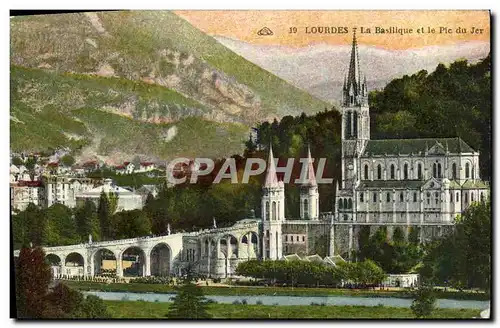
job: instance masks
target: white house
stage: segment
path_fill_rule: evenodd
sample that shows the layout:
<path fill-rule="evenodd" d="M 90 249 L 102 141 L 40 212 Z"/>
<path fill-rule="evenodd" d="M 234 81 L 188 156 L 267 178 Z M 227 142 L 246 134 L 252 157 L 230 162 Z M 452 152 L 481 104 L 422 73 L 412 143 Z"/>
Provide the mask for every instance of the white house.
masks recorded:
<path fill-rule="evenodd" d="M 105 179 L 104 184 L 93 189 L 76 193 L 76 202 L 78 206 L 83 204 L 87 199 L 92 200 L 98 207 L 99 203 L 99 199 L 103 190 L 106 194 L 113 193 L 118 196 L 118 202 L 117 206 L 116 211 L 140 209 L 142 208 L 142 197 L 141 195 L 118 186 L 112 185 L 112 179 Z"/>
<path fill-rule="evenodd" d="M 115 168 L 115 172 L 118 174 L 123 175 L 135 173 L 134 172 L 135 167 L 133 163 L 129 162 L 124 162 L 123 165 L 116 166 Z"/>
<path fill-rule="evenodd" d="M 150 162 L 141 162 L 139 166 L 139 169 L 135 171 L 138 172 L 148 172 L 152 171 L 156 169 L 156 165 L 154 163 Z"/>

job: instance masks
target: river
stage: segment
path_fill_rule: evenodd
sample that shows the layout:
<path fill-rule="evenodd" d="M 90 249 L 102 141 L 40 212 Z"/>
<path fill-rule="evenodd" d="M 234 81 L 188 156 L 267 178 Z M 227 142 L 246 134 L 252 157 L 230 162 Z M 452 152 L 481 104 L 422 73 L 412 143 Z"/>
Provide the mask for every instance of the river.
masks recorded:
<path fill-rule="evenodd" d="M 346 296 L 326 296 L 322 297 L 314 296 L 276 296 L 270 295 L 236 296 L 206 295 L 206 298 L 224 304 L 230 304 L 236 301 L 242 302 L 245 299 L 247 304 L 280 305 L 310 305 L 313 303 L 331 305 L 341 305 L 374 306 L 381 305 L 391 307 L 403 307 L 407 308 L 411 306 L 412 300 L 408 299 L 391 297 L 368 297 Z M 91 295 L 95 295 L 105 300 L 118 300 L 158 302 L 171 302 L 175 294 L 149 293 L 114 292 L 88 291 L 84 294 Z M 435 305 L 439 308 L 462 308 L 483 310 L 489 307 L 489 301 L 466 300 L 438 299 Z"/>

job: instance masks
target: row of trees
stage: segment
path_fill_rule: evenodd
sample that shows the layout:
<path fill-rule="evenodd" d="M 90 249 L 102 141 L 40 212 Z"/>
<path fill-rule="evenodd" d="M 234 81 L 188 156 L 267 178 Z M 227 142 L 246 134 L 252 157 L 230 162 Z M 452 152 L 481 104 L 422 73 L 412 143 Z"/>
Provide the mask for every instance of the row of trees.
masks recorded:
<path fill-rule="evenodd" d="M 436 240 L 427 246 L 427 250 L 422 262 L 423 266 L 420 271 L 422 278 L 430 284 L 445 285 L 461 289 L 466 288 L 479 288 L 489 292 L 491 288 L 491 246 L 492 242 L 491 235 L 491 201 L 481 203 L 473 203 L 456 221 L 455 228 L 453 232 L 443 238 Z"/>
<path fill-rule="evenodd" d="M 15 277 L 16 309 L 18 318 L 34 319 L 79 318 L 106 318 L 110 316 L 105 305 L 101 299 L 93 295 L 85 296 L 79 292 L 68 287 L 62 283 L 53 284 L 49 265 L 46 261 L 44 251 L 38 247 L 36 248 L 25 248 L 21 249 L 19 257 L 15 265 Z"/>
<path fill-rule="evenodd" d="M 450 64 L 448 68 L 440 63 L 430 75 L 425 69 L 412 75 L 392 80 L 382 91 L 371 92 L 369 97 L 371 121 L 372 139 L 391 138 L 455 137 L 460 137 L 472 147 L 480 153 L 480 164 L 481 176 L 487 179 L 491 178 L 491 152 L 492 148 L 491 139 L 492 130 L 491 113 L 492 109 L 491 96 L 491 58 L 489 54 L 485 59 L 475 64 L 469 64 L 463 59 Z"/>
<path fill-rule="evenodd" d="M 370 236 L 370 226 L 362 226 L 358 236 L 359 248 L 354 257 L 359 260 L 371 259 L 380 266 L 384 271 L 396 274 L 409 272 L 421 261 L 424 251 L 423 247 L 419 242 L 419 229 L 411 227 L 406 240 L 403 230 L 399 227 L 395 227 L 391 238 L 389 239 L 386 225 L 379 228 L 374 234 Z"/>
<path fill-rule="evenodd" d="M 300 261 L 268 261 L 250 260 L 239 264 L 236 270 L 236 274 L 249 277 L 268 280 L 274 282 L 294 286 L 298 285 L 315 286 L 339 286 L 343 283 L 350 283 L 362 287 L 378 285 L 384 280 L 386 276 L 383 270 L 374 262 L 370 260 L 366 260 L 361 262 L 342 262 L 337 264 L 337 266 L 330 266 L 319 263 Z"/>

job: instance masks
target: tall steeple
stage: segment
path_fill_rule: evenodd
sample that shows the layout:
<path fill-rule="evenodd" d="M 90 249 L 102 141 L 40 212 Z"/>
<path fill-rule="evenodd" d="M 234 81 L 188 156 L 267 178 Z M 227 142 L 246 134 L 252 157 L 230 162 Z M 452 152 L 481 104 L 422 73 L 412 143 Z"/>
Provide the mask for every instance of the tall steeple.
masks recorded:
<path fill-rule="evenodd" d="M 347 75 L 347 81 L 345 82 L 343 102 L 343 106 L 359 106 L 365 104 L 365 99 L 363 99 L 367 96 L 366 87 L 366 76 L 364 81 L 362 82 L 361 78 L 361 74 L 359 61 L 359 57 L 358 46 L 356 36 L 356 30 L 354 29 L 352 45 L 348 74 Z"/>

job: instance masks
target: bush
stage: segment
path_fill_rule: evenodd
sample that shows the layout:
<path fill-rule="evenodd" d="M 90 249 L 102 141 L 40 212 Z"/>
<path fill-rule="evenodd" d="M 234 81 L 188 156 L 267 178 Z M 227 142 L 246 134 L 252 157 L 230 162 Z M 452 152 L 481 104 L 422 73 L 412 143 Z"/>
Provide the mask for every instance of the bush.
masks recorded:
<path fill-rule="evenodd" d="M 262 301 L 258 300 L 256 301 L 256 305 L 261 305 L 264 303 Z"/>
<path fill-rule="evenodd" d="M 435 293 L 433 287 L 429 286 L 421 285 L 414 293 L 414 299 L 411 306 L 411 309 L 416 317 L 417 318 L 424 318 L 429 317 L 432 313 L 435 307 L 436 300 Z"/>
<path fill-rule="evenodd" d="M 352 263 L 347 262 L 341 263 L 338 266 L 334 267 L 312 262 L 298 261 L 268 261 L 250 260 L 239 264 L 236 270 L 236 274 L 257 279 L 264 279 L 270 284 L 279 284 L 285 286 L 295 286 L 316 287 L 320 285 L 324 286 L 335 287 L 340 286 L 343 281 L 348 281 L 358 287 L 368 287 L 380 284 L 385 278 L 385 273 L 377 264 L 370 260 Z"/>

